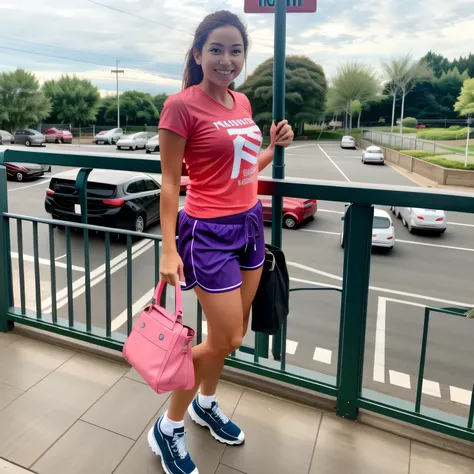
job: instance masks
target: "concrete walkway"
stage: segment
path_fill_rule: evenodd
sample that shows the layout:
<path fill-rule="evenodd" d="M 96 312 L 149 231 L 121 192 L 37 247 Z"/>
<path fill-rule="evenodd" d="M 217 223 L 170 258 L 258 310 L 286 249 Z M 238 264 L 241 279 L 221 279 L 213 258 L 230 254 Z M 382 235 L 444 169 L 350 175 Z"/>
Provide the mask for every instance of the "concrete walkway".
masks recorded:
<path fill-rule="evenodd" d="M 44 474 L 159 474 L 163 472 L 158 458 L 151 453 L 146 440 L 147 431 L 159 414 L 167 408 L 169 395 L 157 395 L 126 365 L 21 336 L 14 332 L 0 335 L 0 474 L 19 474 L 33 472 Z M 360 424 L 338 418 L 332 414 L 279 399 L 223 381 L 217 390 L 221 408 L 245 430 L 246 441 L 242 447 L 227 447 L 215 441 L 206 430 L 197 426 L 186 416 L 188 446 L 201 474 L 453 474 L 473 474 L 474 460 L 440 450 Z"/>

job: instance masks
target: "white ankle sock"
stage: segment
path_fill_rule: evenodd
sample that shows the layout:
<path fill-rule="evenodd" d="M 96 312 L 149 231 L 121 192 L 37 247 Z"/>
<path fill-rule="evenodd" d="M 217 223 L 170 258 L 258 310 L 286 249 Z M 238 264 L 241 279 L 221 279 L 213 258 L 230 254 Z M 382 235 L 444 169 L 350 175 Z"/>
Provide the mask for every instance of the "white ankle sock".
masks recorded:
<path fill-rule="evenodd" d="M 182 421 L 176 422 L 169 419 L 166 412 L 162 419 L 160 424 L 160 428 L 163 433 L 168 436 L 172 436 L 176 428 L 179 428 L 184 426 L 184 420 Z"/>
<path fill-rule="evenodd" d="M 198 397 L 199 405 L 204 408 L 206 409 L 210 409 L 212 405 L 212 404 L 216 399 L 216 395 L 206 396 L 199 394 Z"/>

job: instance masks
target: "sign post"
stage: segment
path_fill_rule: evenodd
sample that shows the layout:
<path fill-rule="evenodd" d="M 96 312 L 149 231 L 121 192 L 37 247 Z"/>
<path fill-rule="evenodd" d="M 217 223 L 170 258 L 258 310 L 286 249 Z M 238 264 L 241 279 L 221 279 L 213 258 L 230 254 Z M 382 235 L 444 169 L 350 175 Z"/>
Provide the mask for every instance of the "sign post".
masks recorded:
<path fill-rule="evenodd" d="M 248 13 L 274 13 L 274 53 L 273 76 L 273 118 L 276 124 L 285 118 L 285 82 L 286 60 L 286 16 L 287 12 L 311 13 L 317 10 L 317 0 L 245 0 L 244 11 Z M 272 245 L 282 248 L 282 225 L 283 197 L 272 196 Z M 284 179 L 284 148 L 277 146 L 274 153 L 272 173 L 272 179 Z M 282 354 L 282 339 L 286 337 L 286 325 L 273 336 L 272 352 L 275 359 L 284 358 L 286 354 Z M 268 357 L 269 345 L 269 335 L 262 333 L 258 333 L 256 351 L 260 357 Z"/>

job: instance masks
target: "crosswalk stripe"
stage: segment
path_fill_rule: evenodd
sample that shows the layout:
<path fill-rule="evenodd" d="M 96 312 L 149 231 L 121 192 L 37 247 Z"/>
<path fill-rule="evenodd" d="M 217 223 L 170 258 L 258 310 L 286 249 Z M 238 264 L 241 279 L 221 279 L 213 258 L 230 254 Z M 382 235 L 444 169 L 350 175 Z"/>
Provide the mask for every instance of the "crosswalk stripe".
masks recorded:
<path fill-rule="evenodd" d="M 324 348 L 316 347 L 314 352 L 313 359 L 313 360 L 327 364 L 331 364 L 332 355 L 332 351 Z"/>
<path fill-rule="evenodd" d="M 471 400 L 471 391 L 459 388 L 454 386 L 450 386 L 450 395 L 451 401 L 469 406 L 470 406 Z"/>
<path fill-rule="evenodd" d="M 423 381 L 422 392 L 424 394 L 430 395 L 438 398 L 442 398 L 441 397 L 440 383 L 432 381 L 424 379 Z"/>
<path fill-rule="evenodd" d="M 408 389 L 411 389 L 410 375 L 393 370 L 389 370 L 390 383 L 397 386 Z"/>

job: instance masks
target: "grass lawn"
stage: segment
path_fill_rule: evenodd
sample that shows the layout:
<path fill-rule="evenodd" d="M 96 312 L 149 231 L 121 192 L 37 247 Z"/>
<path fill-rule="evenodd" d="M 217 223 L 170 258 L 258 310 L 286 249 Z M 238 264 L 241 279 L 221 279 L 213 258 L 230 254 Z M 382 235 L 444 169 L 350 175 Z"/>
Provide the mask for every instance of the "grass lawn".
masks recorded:
<path fill-rule="evenodd" d="M 445 146 L 443 147 L 447 150 L 453 151 L 455 153 L 464 155 L 465 153 L 465 146 L 451 147 L 453 146 Z M 474 155 L 474 145 L 469 145 L 468 148 L 468 154 L 470 155 Z"/>

